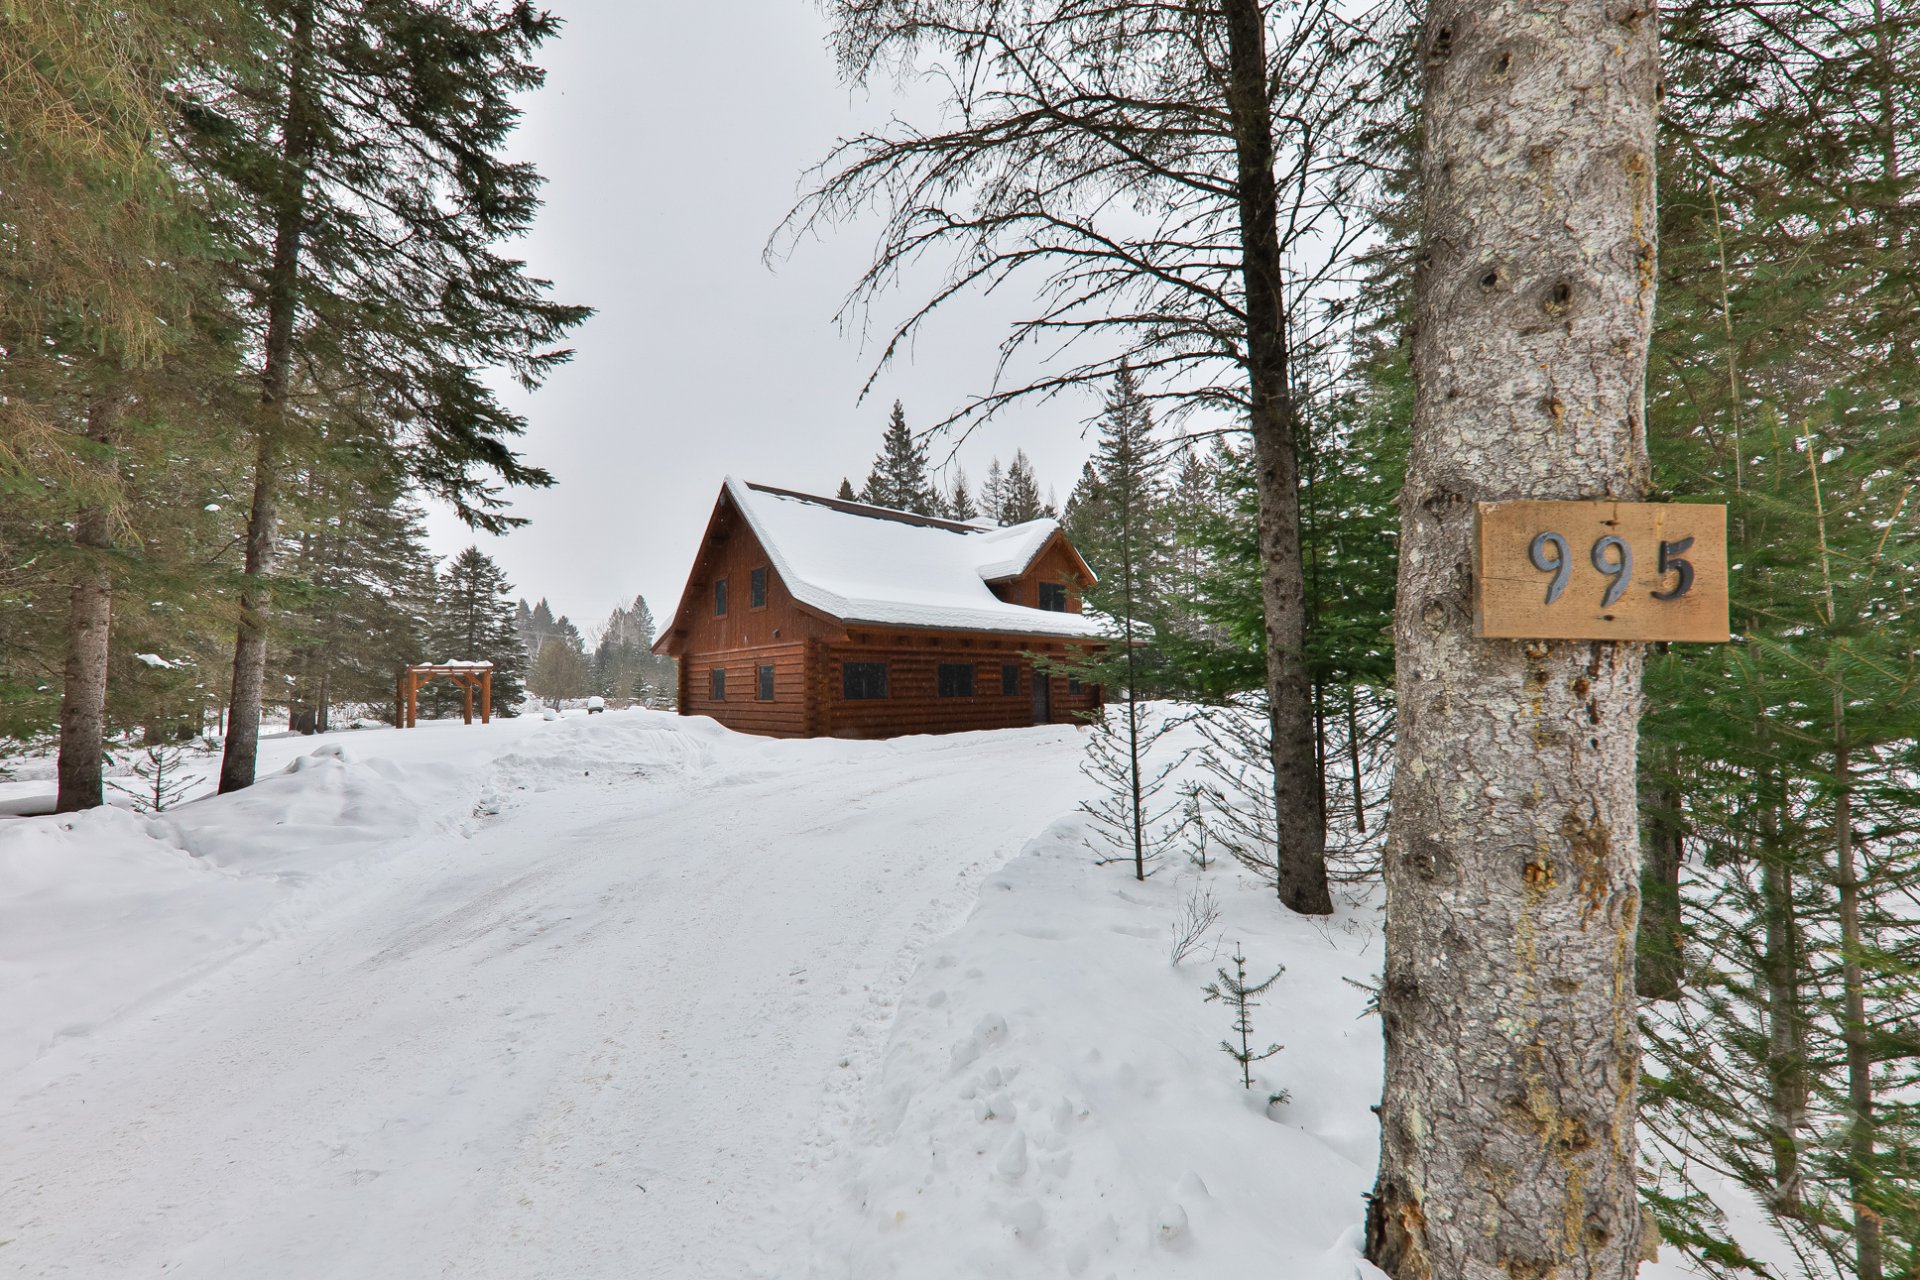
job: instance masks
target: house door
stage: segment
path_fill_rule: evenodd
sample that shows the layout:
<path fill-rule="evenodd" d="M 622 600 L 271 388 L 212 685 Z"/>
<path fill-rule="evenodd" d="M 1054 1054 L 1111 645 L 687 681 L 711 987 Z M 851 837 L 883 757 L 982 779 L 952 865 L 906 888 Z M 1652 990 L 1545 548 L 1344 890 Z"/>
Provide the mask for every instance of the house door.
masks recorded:
<path fill-rule="evenodd" d="M 1051 702 L 1050 693 L 1051 679 L 1049 675 L 1037 669 L 1031 673 L 1033 724 L 1040 725 L 1051 723 Z"/>

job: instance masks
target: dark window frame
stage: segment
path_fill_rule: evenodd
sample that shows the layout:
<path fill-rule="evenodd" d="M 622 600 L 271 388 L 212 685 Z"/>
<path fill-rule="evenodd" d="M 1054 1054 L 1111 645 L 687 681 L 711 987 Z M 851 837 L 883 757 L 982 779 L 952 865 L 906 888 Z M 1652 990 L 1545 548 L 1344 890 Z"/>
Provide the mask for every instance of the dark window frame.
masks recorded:
<path fill-rule="evenodd" d="M 1078 694 L 1083 691 L 1083 687 L 1080 677 L 1076 674 L 1069 674 L 1067 678 L 1067 692 L 1070 694 Z"/>
<path fill-rule="evenodd" d="M 754 568 L 750 571 L 749 604 L 750 609 L 763 609 L 767 607 L 768 567 L 762 566 Z"/>
<path fill-rule="evenodd" d="M 770 702 L 775 701 L 775 666 L 771 663 L 758 664 L 756 687 L 757 701 Z"/>
<path fill-rule="evenodd" d="M 888 662 L 883 661 L 842 661 L 842 701 L 884 700 L 890 697 Z M 877 675 L 877 682 L 871 678 Z"/>
<path fill-rule="evenodd" d="M 709 693 L 710 701 L 719 702 L 726 702 L 726 671 L 724 667 L 715 667 L 710 670 L 709 679 Z"/>
<path fill-rule="evenodd" d="M 1018 696 L 1020 692 L 1020 665 L 1011 663 L 1002 665 L 1001 669 L 1002 689 L 1002 696 Z"/>
<path fill-rule="evenodd" d="M 1038 585 L 1039 608 L 1044 611 L 1069 612 L 1069 600 L 1067 586 L 1062 583 L 1042 581 Z"/>
<path fill-rule="evenodd" d="M 719 617 L 727 616 L 729 601 L 728 581 L 725 577 L 715 580 L 714 587 L 714 616 Z"/>
<path fill-rule="evenodd" d="M 975 664 L 970 662 L 942 662 L 937 665 L 936 680 L 937 696 L 943 698 L 970 698 L 975 696 L 976 682 Z"/>

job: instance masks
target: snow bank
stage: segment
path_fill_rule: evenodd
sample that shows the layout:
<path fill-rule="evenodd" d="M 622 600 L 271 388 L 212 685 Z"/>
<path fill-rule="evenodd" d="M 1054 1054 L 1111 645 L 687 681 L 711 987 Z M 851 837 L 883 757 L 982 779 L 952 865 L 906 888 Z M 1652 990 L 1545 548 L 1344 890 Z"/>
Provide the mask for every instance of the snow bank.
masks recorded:
<path fill-rule="evenodd" d="M 246 791 L 222 798 L 210 795 L 218 759 L 204 756 L 187 768 L 200 798 L 150 818 L 113 805 L 81 814 L 0 821 L 0 1009 L 0 1078 L 23 1067 L 57 1044 L 129 1015 L 272 937 L 281 936 L 345 896 L 390 884 L 427 837 L 446 834 L 498 808 L 518 789 L 545 789 L 599 769 L 605 779 L 685 774 L 698 766 L 703 745 L 723 733 L 708 722 L 681 724 L 661 713 L 633 713 L 551 724 L 527 717 L 474 728 L 447 721 L 379 737 L 378 752 L 363 760 L 354 734 L 277 738 L 262 743 L 259 781 Z"/>

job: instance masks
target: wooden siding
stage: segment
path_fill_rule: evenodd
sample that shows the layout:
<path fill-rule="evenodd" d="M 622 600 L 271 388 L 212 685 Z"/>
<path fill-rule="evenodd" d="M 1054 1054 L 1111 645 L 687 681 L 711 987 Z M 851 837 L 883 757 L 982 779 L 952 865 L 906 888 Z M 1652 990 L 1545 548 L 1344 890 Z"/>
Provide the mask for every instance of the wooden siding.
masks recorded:
<path fill-rule="evenodd" d="M 961 635 L 945 632 L 870 632 L 854 628 L 846 644 L 819 644 L 812 685 L 821 715 L 814 733 L 845 737 L 886 737 L 906 734 L 955 732 L 1029 726 L 1034 723 L 1032 689 L 1034 652 L 1066 657 L 1065 643 L 979 634 Z M 885 662 L 888 667 L 888 696 L 880 699 L 844 699 L 843 664 L 847 662 Z M 1079 714 L 1100 706 L 1099 689 L 1089 686 L 1070 694 L 1066 676 L 1050 676 L 1052 723 L 1078 723 Z M 967 663 L 975 666 L 975 694 L 970 697 L 939 697 L 937 668 L 943 663 Z M 1020 667 L 1018 692 L 1009 695 L 1002 687 L 1002 666 L 1011 664 Z"/>
<path fill-rule="evenodd" d="M 801 608 L 775 570 L 755 534 L 724 497 L 707 531 L 676 615 L 658 647 L 677 656 L 695 656 L 798 643 L 817 637 L 838 637 L 840 629 Z M 751 606 L 751 575 L 756 568 L 767 569 L 767 603 L 758 609 Z M 714 582 L 723 579 L 728 582 L 728 612 L 721 616 L 714 613 Z M 704 684 L 692 691 L 704 696 Z"/>
<path fill-rule="evenodd" d="M 809 734 L 806 699 L 808 684 L 806 664 L 808 645 L 795 643 L 686 654 L 682 661 L 682 714 L 709 716 L 737 731 L 774 736 L 804 736 Z M 759 701 L 758 667 L 769 662 L 774 666 L 774 700 Z M 711 696 L 711 672 L 718 667 L 726 671 L 725 700 L 716 702 Z"/>
<path fill-rule="evenodd" d="M 1067 588 L 1069 612 L 1079 613 L 1082 609 L 1082 593 L 1086 583 L 1081 572 L 1080 562 L 1063 537 L 1055 536 L 1023 575 L 992 584 L 993 593 L 1006 602 L 1036 609 L 1040 607 L 1040 584 L 1044 582 L 1060 583 Z"/>

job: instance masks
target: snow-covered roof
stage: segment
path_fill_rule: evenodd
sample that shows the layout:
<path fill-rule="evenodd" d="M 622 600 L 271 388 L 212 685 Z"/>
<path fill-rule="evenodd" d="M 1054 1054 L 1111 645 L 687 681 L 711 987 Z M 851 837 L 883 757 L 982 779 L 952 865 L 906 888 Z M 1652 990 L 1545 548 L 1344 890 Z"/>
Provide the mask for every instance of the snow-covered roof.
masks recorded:
<path fill-rule="evenodd" d="M 1093 621 L 1077 613 L 1047 611 L 1004 602 L 994 595 L 987 583 L 1016 577 L 1029 568 L 1060 527 L 1056 520 L 1045 518 L 1003 528 L 922 517 L 755 485 L 728 477 L 725 492 L 759 540 L 783 582 L 798 601 L 846 622 L 1094 639 L 1104 634 Z"/>

